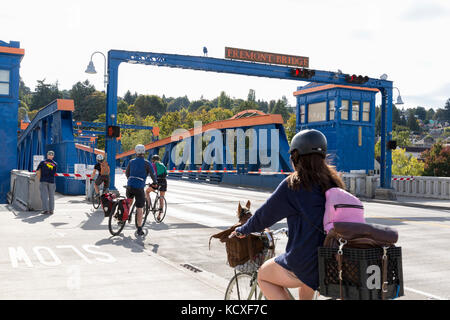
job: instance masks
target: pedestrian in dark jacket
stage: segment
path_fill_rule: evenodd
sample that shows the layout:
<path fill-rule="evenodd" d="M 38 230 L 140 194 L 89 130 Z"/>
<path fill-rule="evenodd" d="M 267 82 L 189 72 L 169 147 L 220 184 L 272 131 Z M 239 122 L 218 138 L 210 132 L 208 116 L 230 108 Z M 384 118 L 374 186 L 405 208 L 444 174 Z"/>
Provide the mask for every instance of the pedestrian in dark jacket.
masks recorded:
<path fill-rule="evenodd" d="M 39 183 L 39 187 L 43 211 L 41 212 L 44 214 L 54 214 L 54 196 L 56 188 L 55 183 L 55 175 L 57 168 L 57 163 L 53 160 L 54 156 L 54 151 L 48 151 L 46 160 L 40 162 L 36 170 L 36 179 Z"/>
<path fill-rule="evenodd" d="M 312 299 L 318 287 L 319 278 L 318 271 L 318 249 L 323 243 L 325 236 L 323 230 L 323 219 L 325 208 L 325 192 L 332 187 L 345 187 L 344 183 L 333 167 L 327 165 L 325 159 L 327 147 L 326 137 L 318 130 L 306 130 L 298 132 L 291 141 L 290 158 L 294 171 L 279 185 L 275 191 L 267 200 L 243 226 L 236 228 L 234 234 L 240 238 L 253 232 L 257 232 L 271 226 L 286 217 L 289 231 L 286 252 L 265 262 L 261 267 L 258 273 L 258 283 L 263 293 L 267 299 L 290 299 L 285 288 L 299 288 L 299 298 L 303 300 Z"/>

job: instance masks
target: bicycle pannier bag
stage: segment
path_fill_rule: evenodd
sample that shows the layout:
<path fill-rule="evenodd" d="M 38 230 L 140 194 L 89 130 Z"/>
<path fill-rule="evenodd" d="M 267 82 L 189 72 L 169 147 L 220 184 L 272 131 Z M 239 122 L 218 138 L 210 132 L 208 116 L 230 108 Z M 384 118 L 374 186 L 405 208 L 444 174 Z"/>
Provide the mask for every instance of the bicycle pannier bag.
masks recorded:
<path fill-rule="evenodd" d="M 121 221 L 125 221 L 128 220 L 130 212 L 131 202 L 132 204 L 132 199 L 120 199 L 118 203 L 118 216 Z"/>
<path fill-rule="evenodd" d="M 347 191 L 340 188 L 331 188 L 325 192 L 326 201 L 325 204 L 325 210 L 323 222 L 325 232 L 328 233 L 332 229 L 335 222 L 344 222 L 365 223 L 364 210 L 362 203 L 359 199 Z"/>
<path fill-rule="evenodd" d="M 101 204 L 104 211 L 105 218 L 106 217 L 107 217 L 111 214 L 114 204 L 115 194 L 111 193 L 105 193 L 101 195 Z"/>

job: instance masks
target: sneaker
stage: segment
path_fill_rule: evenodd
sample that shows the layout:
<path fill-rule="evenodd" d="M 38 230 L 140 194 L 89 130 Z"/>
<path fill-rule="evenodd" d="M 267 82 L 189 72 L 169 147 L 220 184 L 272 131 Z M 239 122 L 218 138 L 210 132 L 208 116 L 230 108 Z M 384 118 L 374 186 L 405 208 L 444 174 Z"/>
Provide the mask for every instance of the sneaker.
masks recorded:
<path fill-rule="evenodd" d="M 143 228 L 138 228 L 137 231 L 137 235 L 142 236 L 145 234 L 143 230 L 141 229 Z"/>
<path fill-rule="evenodd" d="M 41 214 L 43 214 L 47 215 L 51 214 L 50 211 L 42 211 Z"/>

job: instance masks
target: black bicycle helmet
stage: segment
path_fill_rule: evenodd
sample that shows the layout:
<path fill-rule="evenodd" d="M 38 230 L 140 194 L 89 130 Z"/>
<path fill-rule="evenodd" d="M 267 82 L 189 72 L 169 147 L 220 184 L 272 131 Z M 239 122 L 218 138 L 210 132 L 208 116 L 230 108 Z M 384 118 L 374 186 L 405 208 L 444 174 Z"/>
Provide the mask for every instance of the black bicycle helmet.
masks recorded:
<path fill-rule="evenodd" d="M 327 149 L 327 140 L 324 134 L 318 130 L 312 129 L 306 129 L 308 130 L 303 130 L 299 132 L 292 138 L 289 153 L 292 153 L 295 149 L 301 155 L 305 155 L 315 153 L 317 153 L 325 157 Z"/>
<path fill-rule="evenodd" d="M 155 154 L 156 155 L 153 155 L 151 159 L 154 160 L 159 161 L 160 159 L 159 155 Z"/>

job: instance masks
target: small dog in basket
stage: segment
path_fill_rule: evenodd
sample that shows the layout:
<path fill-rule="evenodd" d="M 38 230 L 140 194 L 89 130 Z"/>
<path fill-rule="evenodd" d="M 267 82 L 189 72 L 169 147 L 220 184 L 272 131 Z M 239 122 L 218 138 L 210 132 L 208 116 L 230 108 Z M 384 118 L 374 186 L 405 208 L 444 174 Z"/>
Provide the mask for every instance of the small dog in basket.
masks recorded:
<path fill-rule="evenodd" d="M 250 208 L 251 204 L 250 200 L 248 200 L 246 206 L 244 207 L 242 207 L 239 201 L 237 212 L 237 216 L 239 220 L 239 224 L 240 223 L 244 224 L 251 216 Z"/>

